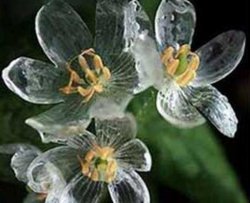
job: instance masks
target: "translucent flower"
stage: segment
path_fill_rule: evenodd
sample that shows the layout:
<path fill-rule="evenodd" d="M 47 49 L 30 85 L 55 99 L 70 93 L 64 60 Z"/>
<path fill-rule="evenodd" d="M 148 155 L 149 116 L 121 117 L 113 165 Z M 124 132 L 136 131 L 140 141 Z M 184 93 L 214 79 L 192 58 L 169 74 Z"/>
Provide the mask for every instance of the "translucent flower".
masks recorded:
<path fill-rule="evenodd" d="M 68 135 L 82 132 L 88 125 L 93 117 L 103 117 L 122 116 L 124 110 L 131 99 L 134 91 L 138 84 L 138 74 L 135 68 L 135 63 L 133 57 L 124 49 L 125 45 L 123 20 L 124 22 L 124 5 L 127 1 L 101 0 L 97 0 L 96 19 L 96 31 L 94 41 L 88 28 L 78 15 L 69 5 L 62 1 L 58 0 L 53 0 L 39 10 L 36 19 L 36 32 L 39 42 L 45 53 L 55 66 L 47 63 L 25 57 L 21 57 L 15 60 L 3 71 L 2 76 L 7 86 L 22 98 L 27 101 L 38 104 L 50 104 L 61 103 L 48 111 L 37 116 L 27 119 L 26 123 L 39 131 L 43 140 L 47 142 L 65 138 Z M 53 134 L 58 136 L 51 136 Z"/>
<path fill-rule="evenodd" d="M 95 135 L 88 132 L 81 136 L 73 136 L 69 137 L 63 146 L 56 147 L 41 154 L 33 160 L 27 170 L 27 176 L 30 182 L 29 186 L 33 189 L 42 184 L 36 184 L 37 180 L 47 180 L 48 174 L 43 173 L 44 169 L 53 168 L 57 170 L 51 170 L 53 179 L 62 179 L 65 183 L 63 188 L 56 185 L 54 185 L 58 192 L 54 193 L 54 199 L 57 199 L 58 203 L 89 202 L 99 202 L 99 201 L 107 186 L 113 202 L 119 202 L 130 203 L 141 202 L 145 203 L 150 202 L 149 193 L 145 184 L 138 174 L 135 171 L 145 172 L 150 170 L 151 166 L 151 156 L 146 146 L 139 140 L 135 138 L 136 132 L 136 127 L 135 122 L 132 117 L 128 116 L 124 118 L 118 118 L 114 120 L 96 120 L 95 125 Z M 46 186 L 46 181 L 42 182 Z M 59 200 L 57 195 L 60 194 Z M 54 178 L 58 176 L 60 178 Z"/>
<path fill-rule="evenodd" d="M 36 165 L 33 165 L 33 161 L 43 154 L 39 149 L 31 145 L 25 144 L 10 144 L 6 145 L 0 145 L 0 154 L 8 154 L 13 155 L 11 159 L 11 166 L 14 172 L 17 179 L 27 184 L 31 192 L 26 198 L 24 202 L 44 202 L 49 203 L 53 203 L 57 202 L 60 195 L 59 191 L 60 191 L 65 187 L 65 183 L 57 168 L 53 164 L 49 163 L 45 166 L 36 162 L 35 161 Z"/>
<path fill-rule="evenodd" d="M 149 19 L 137 0 L 132 0 L 125 9 L 125 36 L 127 43 L 127 48 L 131 50 L 135 57 L 137 62 L 137 68 L 141 78 L 149 85 L 154 85 L 159 91 L 157 97 L 157 107 L 160 114 L 169 122 L 179 127 L 188 128 L 196 126 L 205 122 L 204 116 L 222 133 L 227 136 L 233 137 L 237 129 L 237 125 L 238 121 L 234 112 L 226 97 L 210 84 L 212 84 L 224 78 L 234 70 L 242 58 L 244 53 L 246 36 L 243 32 L 234 30 L 223 33 L 212 40 L 194 52 L 191 51 L 191 44 L 195 28 L 196 18 L 194 7 L 188 0 L 162 0 L 157 12 L 155 22 L 155 34 L 153 33 Z M 155 35 L 156 43 L 153 39 Z"/>

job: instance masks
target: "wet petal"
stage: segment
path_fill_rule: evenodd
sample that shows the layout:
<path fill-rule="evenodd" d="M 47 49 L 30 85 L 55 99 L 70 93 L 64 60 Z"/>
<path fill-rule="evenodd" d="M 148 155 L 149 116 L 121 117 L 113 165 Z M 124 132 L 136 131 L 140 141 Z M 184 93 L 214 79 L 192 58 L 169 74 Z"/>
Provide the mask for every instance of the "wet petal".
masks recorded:
<path fill-rule="evenodd" d="M 122 145 L 116 153 L 115 158 L 119 163 L 120 166 L 122 166 L 122 168 L 128 168 L 133 169 L 139 171 L 150 171 L 152 165 L 152 161 L 151 156 L 146 145 L 139 140 L 138 139 L 134 139 Z"/>
<path fill-rule="evenodd" d="M 189 128 L 197 126 L 202 124 L 206 121 L 205 120 L 201 115 L 196 109 L 196 108 L 191 105 L 185 96 L 183 92 L 176 84 L 170 83 L 164 86 L 158 93 L 157 98 L 157 108 L 160 114 L 169 122 L 177 127 L 184 128 Z"/>
<path fill-rule="evenodd" d="M 197 71 L 197 78 L 193 81 L 192 85 L 197 86 L 201 86 L 211 84 L 216 82 L 222 79 L 232 72 L 237 66 L 240 62 L 243 56 L 245 48 L 246 38 L 244 32 L 232 30 L 234 31 L 229 31 L 222 34 L 216 37 L 195 52 L 200 56 L 201 63 L 199 68 Z"/>
<path fill-rule="evenodd" d="M 124 171 L 119 171 L 117 177 L 118 175 L 117 180 L 113 182 L 108 185 L 109 191 L 113 202 L 116 203 L 127 203 L 131 202 L 136 203 L 148 203 L 150 202 L 150 198 L 148 190 L 145 184 L 141 178 L 136 172 L 132 171 L 128 171 L 122 170 Z"/>
<path fill-rule="evenodd" d="M 187 44 L 191 44 L 196 22 L 196 17 L 195 10 L 193 6 L 189 1 L 185 0 L 162 0 L 157 12 L 155 22 L 156 38 L 160 49 L 163 50 L 168 46 L 172 46 L 178 49 L 179 45 Z"/>
<path fill-rule="evenodd" d="M 90 106 L 91 102 L 87 103 L 83 103 L 81 97 L 77 96 L 73 98 L 70 97 L 65 103 L 60 104 L 45 112 L 37 116 L 30 118 L 26 120 L 26 124 L 27 124 L 36 129 L 40 134 L 43 142 L 56 142 L 61 140 L 65 140 L 69 136 L 70 136 L 82 133 L 86 128 L 90 122 L 89 111 Z"/>
<path fill-rule="evenodd" d="M 41 153 L 40 150 L 35 147 L 31 145 L 25 144 L 8 144 L 6 145 L 1 145 L 0 148 L 0 153 L 10 154 L 12 155 L 13 153 L 13 156 L 11 160 L 11 166 L 18 180 L 27 183 L 27 174 L 26 176 L 27 170 L 32 161 Z"/>
<path fill-rule="evenodd" d="M 90 132 L 86 131 L 81 135 L 78 135 L 68 138 L 66 142 L 67 145 L 75 149 L 81 150 L 83 151 L 87 151 L 95 145 L 96 145 L 96 136 Z"/>
<path fill-rule="evenodd" d="M 98 0 L 96 7 L 96 29 L 95 48 L 97 52 L 103 57 L 105 62 L 109 63 L 118 55 L 122 52 L 125 47 L 124 32 L 124 6 L 127 4 L 128 0 L 121 1 L 113 0 Z"/>
<path fill-rule="evenodd" d="M 104 184 L 103 182 L 95 182 L 93 181 L 89 178 L 83 175 L 81 174 L 83 173 L 78 173 L 67 185 L 67 186 L 62 193 L 60 200 L 60 202 L 80 203 L 95 203 L 99 202 L 102 195 L 103 194 Z"/>
<path fill-rule="evenodd" d="M 160 55 L 157 50 L 156 45 L 152 37 L 153 35 L 151 24 L 149 19 L 147 15 L 141 6 L 138 1 L 131 1 L 125 9 L 125 15 L 124 20 L 125 32 L 124 36 L 126 41 L 126 48 L 131 52 L 134 57 L 136 61 L 136 69 L 139 75 L 139 83 L 138 87 L 135 91 L 135 93 L 139 93 L 155 83 L 159 83 L 163 78 L 163 72 L 161 66 L 160 59 Z"/>
<path fill-rule="evenodd" d="M 4 81 L 8 88 L 25 100 L 34 103 L 44 104 L 57 103 L 63 100 L 62 96 L 59 91 L 59 88 L 63 86 L 65 83 L 66 74 L 63 70 L 52 66 L 52 65 L 36 60 L 28 58 L 22 57 L 13 61 L 8 67 L 3 70 L 2 75 Z"/>
<path fill-rule="evenodd" d="M 102 146 L 109 146 L 115 148 L 113 149 L 118 149 L 125 143 L 132 139 L 136 136 L 137 128 L 136 123 L 133 116 L 129 114 L 127 116 L 123 117 L 115 117 L 112 119 L 100 120 L 102 119 L 95 119 L 95 123 L 96 135 L 97 143 L 101 145 Z"/>
<path fill-rule="evenodd" d="M 66 182 L 73 178 L 75 174 L 80 170 L 80 164 L 77 158 L 78 155 L 81 151 L 65 146 L 57 147 L 47 151 L 36 158 L 31 164 L 28 169 L 27 173 L 28 181 L 29 179 L 28 185 L 33 191 L 41 193 L 41 192 L 46 193 L 50 191 L 54 190 L 54 186 L 61 189 L 65 186 Z"/>
<path fill-rule="evenodd" d="M 224 96 L 215 88 L 211 86 L 206 86 L 202 87 L 190 87 L 185 90 L 185 92 L 188 96 L 189 100 L 192 104 L 194 106 L 206 117 L 210 120 L 213 125 L 223 134 L 229 137 L 234 137 L 235 133 L 236 133 L 238 121 L 236 117 L 235 113 L 228 101 L 228 99 Z"/>
<path fill-rule="evenodd" d="M 92 43 L 92 38 L 88 28 L 77 13 L 66 3 L 60 0 L 53 0 L 46 5 L 41 8 L 37 15 L 36 20 L 36 31 L 40 44 L 47 55 L 52 61 L 58 64 L 63 63 L 68 61 L 72 58 L 80 54 L 84 50 L 91 47 Z"/>

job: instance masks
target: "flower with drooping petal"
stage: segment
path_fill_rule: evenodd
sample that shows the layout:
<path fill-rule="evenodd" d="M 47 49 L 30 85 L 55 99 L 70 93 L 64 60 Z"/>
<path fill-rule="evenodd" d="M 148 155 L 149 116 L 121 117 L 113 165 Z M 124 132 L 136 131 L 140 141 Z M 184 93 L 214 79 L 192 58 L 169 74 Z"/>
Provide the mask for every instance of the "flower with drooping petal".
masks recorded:
<path fill-rule="evenodd" d="M 39 187 L 45 175 L 44 181 L 49 175 L 42 172 L 51 167 L 56 169 L 51 177 L 59 177 L 66 185 L 62 188 L 57 189 L 57 193 L 54 193 L 58 203 L 80 203 L 85 202 L 90 203 L 99 202 L 99 201 L 107 186 L 113 202 L 128 203 L 149 203 L 150 199 L 148 190 L 144 182 L 135 171 L 145 172 L 150 170 L 151 166 L 151 156 L 146 146 L 139 140 L 135 138 L 136 132 L 136 125 L 134 119 L 130 116 L 113 120 L 95 120 L 95 135 L 86 131 L 84 135 L 80 136 L 71 136 L 65 141 L 65 145 L 53 148 L 41 154 L 32 161 L 27 170 L 27 176 L 29 180 L 29 185 L 32 189 L 37 187 L 36 180 L 39 180 Z M 47 185 L 45 180 L 43 184 Z M 60 196 L 58 200 L 58 193 Z"/>
<path fill-rule="evenodd" d="M 36 164 L 35 166 L 31 163 L 38 157 L 43 154 L 40 150 L 34 146 L 26 144 L 9 144 L 5 145 L 0 145 L 0 154 L 6 154 L 13 155 L 11 159 L 11 166 L 14 172 L 17 179 L 27 184 L 32 191 L 26 198 L 23 202 L 42 202 L 46 199 L 46 203 L 53 203 L 57 202 L 60 195 L 59 191 L 60 191 L 64 188 L 65 184 L 63 180 L 59 174 L 59 170 L 53 165 L 48 162 L 46 166 L 41 167 L 42 165 Z M 28 174 L 28 171 L 32 171 L 33 174 Z M 32 178 L 36 176 L 36 179 Z"/>
<path fill-rule="evenodd" d="M 233 71 L 242 59 L 244 53 L 246 36 L 243 32 L 234 30 L 223 33 L 212 40 L 194 52 L 191 51 L 191 44 L 195 28 L 196 18 L 194 7 L 188 0 L 162 0 L 157 12 L 155 20 L 155 34 L 153 33 L 149 19 L 143 10 L 138 1 L 134 0 L 130 2 L 125 10 L 125 36 L 127 43 L 127 48 L 131 50 L 137 62 L 137 68 L 141 78 L 149 85 L 154 85 L 159 91 L 157 97 L 157 108 L 159 112 L 167 121 L 176 126 L 185 128 L 194 127 L 205 122 L 204 116 L 222 133 L 227 136 L 233 137 L 237 129 L 237 125 L 238 121 L 234 112 L 226 97 L 221 94 L 218 90 L 211 85 L 225 77 Z M 154 35 L 156 39 L 156 44 L 154 40 Z"/>
<path fill-rule="evenodd" d="M 3 71 L 2 75 L 5 82 L 8 87 L 22 98 L 27 101 L 38 104 L 50 104 L 61 103 L 48 111 L 37 116 L 27 119 L 26 123 L 39 131 L 44 142 L 55 141 L 68 135 L 82 132 L 88 125 L 92 117 L 103 117 L 122 116 L 125 108 L 132 97 L 134 89 L 139 85 L 138 76 L 133 57 L 125 49 L 124 28 L 123 24 L 124 18 L 123 8 L 128 0 L 123 1 L 113 0 L 98 0 L 96 11 L 96 31 L 94 41 L 87 26 L 78 15 L 68 4 L 61 0 L 53 0 L 39 10 L 36 19 L 36 32 L 39 42 L 45 53 L 55 66 L 44 62 L 24 57 L 19 58 L 15 60 Z"/>

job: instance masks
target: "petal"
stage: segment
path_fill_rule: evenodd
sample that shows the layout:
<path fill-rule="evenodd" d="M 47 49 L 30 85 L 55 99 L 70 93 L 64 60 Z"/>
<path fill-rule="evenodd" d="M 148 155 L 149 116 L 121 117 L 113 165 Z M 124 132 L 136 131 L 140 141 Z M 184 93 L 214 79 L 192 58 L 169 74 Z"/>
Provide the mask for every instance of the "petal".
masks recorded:
<path fill-rule="evenodd" d="M 81 170 L 79 161 L 78 161 L 77 157 L 81 151 L 65 146 L 60 146 L 62 147 L 57 147 L 47 151 L 36 158 L 30 165 L 27 172 L 27 176 L 29 181 L 28 184 L 33 191 L 41 193 L 42 192 L 48 193 L 48 191 L 53 191 L 55 187 L 59 189 L 59 188 L 63 189 L 66 183 L 67 182 L 74 177 L 77 172 Z"/>
<path fill-rule="evenodd" d="M 57 142 L 61 140 L 65 140 L 69 136 L 70 136 L 82 133 L 86 128 L 90 122 L 90 119 L 88 110 L 91 103 L 83 103 L 81 97 L 76 96 L 75 98 L 71 97 L 64 103 L 60 104 L 45 112 L 37 116 L 27 119 L 25 123 L 36 129 L 40 134 L 43 142 Z"/>
<path fill-rule="evenodd" d="M 192 104 L 195 107 L 206 117 L 210 120 L 213 125 L 223 134 L 229 137 L 234 137 L 235 133 L 236 133 L 238 121 L 236 117 L 235 113 L 228 101 L 228 99 L 224 96 L 215 88 L 211 86 L 206 86 L 202 87 L 190 87 L 185 90 L 185 92 L 189 98 L 189 100 Z"/>
<path fill-rule="evenodd" d="M 176 84 L 170 83 L 164 86 L 158 93 L 157 98 L 157 108 L 160 114 L 169 122 L 177 127 L 184 128 L 191 128 L 202 124 L 206 121 L 205 120 L 201 115 L 196 109 L 196 108 L 191 105 L 185 96 L 183 92 Z"/>
<path fill-rule="evenodd" d="M 200 56 L 201 63 L 199 68 L 197 71 L 197 75 L 196 79 L 192 83 L 193 86 L 201 86 L 211 84 L 216 82 L 222 79 L 232 72 L 237 66 L 240 62 L 244 54 L 246 39 L 244 32 L 232 30 L 234 31 L 229 31 L 222 34 L 216 37 L 195 52 Z"/>
<path fill-rule="evenodd" d="M 133 169 L 139 171 L 150 171 L 152 165 L 152 161 L 151 156 L 148 149 L 144 143 L 137 139 L 135 139 L 126 143 L 120 147 L 115 156 L 116 160 L 118 160 L 119 164 L 122 168 L 128 168 Z"/>
<path fill-rule="evenodd" d="M 105 62 L 111 62 L 115 56 L 121 53 L 125 47 L 124 32 L 124 7 L 129 0 L 120 1 L 116 0 L 97 0 L 96 11 L 96 31 L 95 44 L 95 48 L 99 54 L 103 57 Z"/>
<path fill-rule="evenodd" d="M 163 50 L 169 46 L 175 47 L 177 50 L 180 45 L 187 44 L 191 44 L 194 32 L 196 21 L 196 17 L 195 10 L 193 6 L 189 1 L 185 0 L 162 0 L 157 12 L 155 22 L 156 38 L 160 49 Z"/>
<path fill-rule="evenodd" d="M 69 183 L 65 189 L 63 191 L 59 202 L 81 203 L 95 203 L 99 202 L 104 190 L 104 183 L 102 182 L 95 182 L 90 179 L 89 178 L 82 175 L 82 173 L 78 173 Z"/>
<path fill-rule="evenodd" d="M 23 203 L 42 203 L 43 201 L 39 199 L 39 194 L 38 194 L 34 192 L 32 192 L 28 193 L 28 194 L 23 201 Z"/>
<path fill-rule="evenodd" d="M 66 62 L 78 55 L 84 50 L 91 47 L 92 43 L 92 37 L 87 27 L 80 17 L 68 4 L 63 1 L 59 0 L 53 0 L 46 5 L 41 8 L 37 15 L 36 20 L 36 31 L 39 42 L 47 56 L 54 62 L 58 64 Z"/>
<path fill-rule="evenodd" d="M 150 196 L 147 188 L 145 184 L 141 178 L 136 172 L 132 171 L 128 171 L 122 170 L 124 171 L 119 171 L 118 175 L 117 180 L 113 182 L 108 185 L 109 191 L 113 202 L 116 203 L 133 203 L 149 203 L 150 201 Z"/>
<path fill-rule="evenodd" d="M 32 161 L 41 153 L 40 150 L 35 147 L 31 145 L 25 144 L 8 144 L 6 145 L 1 145 L 0 148 L 0 153 L 10 154 L 14 154 L 11 160 L 11 166 L 18 180 L 19 180 L 26 183 L 27 181 L 27 174 L 26 176 L 27 170 Z"/>
<path fill-rule="evenodd" d="M 63 86 L 66 80 L 66 76 L 65 72 L 61 69 L 52 66 L 52 65 L 39 61 L 28 58 L 22 57 L 13 61 L 8 67 L 4 69 L 2 73 L 2 77 L 4 81 L 8 88 L 18 95 L 23 99 L 29 102 L 43 104 L 57 103 L 63 100 L 62 96 L 59 91 L 59 88 Z"/>
<path fill-rule="evenodd" d="M 139 83 L 138 87 L 135 91 L 135 93 L 139 93 L 155 83 L 159 83 L 159 81 L 163 80 L 163 72 L 161 66 L 160 59 L 160 55 L 157 50 L 156 45 L 154 41 L 151 36 L 153 35 L 152 29 L 149 17 L 147 15 L 144 11 L 139 2 L 135 0 L 136 1 L 131 1 L 125 9 L 124 24 L 125 28 L 125 32 L 124 36 L 126 41 L 126 48 L 131 52 L 134 57 L 136 61 L 136 69 L 139 75 Z"/>
<path fill-rule="evenodd" d="M 124 117 L 118 118 L 120 117 L 115 117 L 112 119 L 100 120 L 102 119 L 95 119 L 95 126 L 97 143 L 102 146 L 109 146 L 115 148 L 113 149 L 117 149 L 120 147 L 125 143 L 132 139 L 136 136 L 137 128 L 135 120 L 133 116 L 129 114 Z"/>

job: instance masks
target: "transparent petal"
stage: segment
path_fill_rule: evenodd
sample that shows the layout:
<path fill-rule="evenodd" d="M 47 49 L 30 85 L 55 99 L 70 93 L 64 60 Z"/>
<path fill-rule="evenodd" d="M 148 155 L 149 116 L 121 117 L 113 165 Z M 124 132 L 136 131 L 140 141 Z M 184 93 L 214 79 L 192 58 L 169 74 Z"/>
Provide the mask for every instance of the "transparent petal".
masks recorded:
<path fill-rule="evenodd" d="M 189 1 L 185 0 L 162 0 L 162 1 L 159 7 L 156 15 L 155 24 L 156 38 L 160 49 L 163 50 L 167 47 L 170 46 L 174 47 L 178 50 L 179 45 L 187 44 L 191 44 L 195 28 L 196 21 L 196 17 L 195 10 L 193 6 Z"/>
<path fill-rule="evenodd" d="M 60 202 L 74 203 L 95 203 L 100 202 L 100 199 L 103 193 L 104 187 L 104 183 L 102 182 L 96 182 L 85 176 L 80 172 L 68 183 L 66 188 L 63 191 L 60 200 Z"/>
<path fill-rule="evenodd" d="M 36 129 L 40 134 L 43 142 L 57 142 L 65 139 L 70 136 L 82 133 L 90 123 L 89 109 L 92 102 L 84 103 L 82 97 L 76 96 L 68 99 L 65 103 L 60 104 L 45 112 L 37 116 L 27 119 L 25 123 Z"/>
<path fill-rule="evenodd" d="M 125 47 L 124 32 L 124 8 L 128 1 L 128 0 L 121 1 L 113 0 L 97 0 L 96 11 L 96 27 L 95 48 L 99 54 L 103 57 L 105 62 L 109 63 L 118 55 L 122 52 Z"/>
<path fill-rule="evenodd" d="M 133 55 L 136 61 L 136 69 L 139 75 L 139 83 L 138 87 L 135 91 L 136 94 L 144 90 L 150 86 L 154 84 L 154 82 L 159 83 L 158 81 L 163 80 L 163 74 L 160 61 L 160 55 L 157 50 L 155 42 L 152 37 L 153 35 L 150 20 L 138 1 L 131 1 L 125 9 L 125 15 L 124 20 L 125 32 L 124 36 L 126 41 L 126 47 Z"/>
<path fill-rule="evenodd" d="M 59 89 L 61 87 L 65 84 L 66 79 L 66 75 L 64 71 L 49 64 L 36 60 L 28 58 L 22 57 L 11 62 L 9 66 L 2 71 L 2 77 L 4 81 L 8 88 L 18 95 L 23 99 L 29 102 L 43 104 L 57 103 L 63 100 L 62 94 L 60 94 Z"/>
<path fill-rule="evenodd" d="M 205 120 L 202 116 L 196 109 L 196 108 L 191 105 L 185 96 L 184 92 L 175 84 L 173 83 L 166 84 L 163 87 L 158 93 L 157 98 L 157 108 L 160 114 L 169 122 L 177 127 L 184 128 L 191 128 L 202 124 L 206 121 Z"/>
<path fill-rule="evenodd" d="M 11 166 L 18 180 L 27 183 L 27 177 L 26 172 L 27 174 L 27 169 L 33 160 L 41 153 L 40 150 L 35 147 L 31 145 L 25 144 L 8 144 L 6 145 L 1 145 L 0 148 L 0 153 L 9 154 L 13 155 L 12 159 L 11 160 Z"/>
<path fill-rule="evenodd" d="M 102 146 L 108 146 L 112 147 L 117 150 L 120 147 L 125 143 L 132 139 L 136 137 L 137 128 L 135 120 L 133 116 L 129 114 L 127 116 L 123 117 L 115 117 L 112 119 L 100 120 L 102 119 L 95 119 L 95 126 L 97 143 L 98 143 Z"/>
<path fill-rule="evenodd" d="M 222 79 L 232 72 L 237 66 L 240 62 L 244 54 L 246 39 L 244 32 L 232 30 L 221 34 L 213 39 L 196 51 L 196 52 L 200 57 L 201 63 L 199 68 L 197 71 L 197 75 L 196 79 L 192 83 L 193 86 L 202 86 L 214 83 Z"/>
<path fill-rule="evenodd" d="M 236 133 L 237 129 L 238 120 L 237 119 L 234 111 L 229 103 L 227 98 L 220 93 L 217 89 L 211 86 L 205 86 L 203 87 L 188 87 L 185 91 L 189 99 L 190 103 L 200 111 L 204 116 L 208 118 L 215 127 L 223 134 L 229 137 L 234 137 L 235 133 Z"/>
<path fill-rule="evenodd" d="M 68 181 L 74 177 L 76 173 L 80 171 L 80 164 L 77 157 L 79 155 L 81 155 L 81 151 L 70 147 L 64 146 L 60 146 L 62 147 L 57 147 L 47 151 L 39 156 L 33 161 L 29 167 L 27 172 L 27 176 L 29 181 L 28 184 L 31 189 L 36 192 L 43 193 L 47 193 L 54 190 L 55 193 L 54 187 L 57 187 L 57 189 L 63 189 Z"/>
<path fill-rule="evenodd" d="M 150 153 L 148 149 L 144 143 L 137 139 L 134 139 L 122 145 L 116 153 L 115 157 L 119 164 L 122 168 L 126 168 L 133 169 L 139 171 L 150 171 L 152 165 L 152 161 Z"/>
<path fill-rule="evenodd" d="M 108 185 L 109 191 L 113 202 L 116 203 L 145 203 L 149 203 L 150 201 L 150 196 L 147 188 L 145 184 L 139 175 L 135 172 L 134 171 L 130 171 L 120 170 L 118 173 L 117 178 L 116 180 Z"/>
<path fill-rule="evenodd" d="M 37 15 L 36 20 L 36 31 L 39 42 L 47 56 L 54 62 L 58 64 L 64 63 L 68 61 L 74 57 L 78 55 L 84 50 L 92 47 L 92 37 L 87 27 L 80 17 L 65 1 L 57 0 L 53 0 L 46 5 L 41 8 Z"/>
<path fill-rule="evenodd" d="M 71 137 L 67 139 L 66 143 L 68 146 L 73 148 L 76 149 L 84 151 L 88 151 L 88 149 L 93 148 L 96 143 L 96 136 L 90 132 L 86 131 L 85 130 L 84 134 Z"/>

